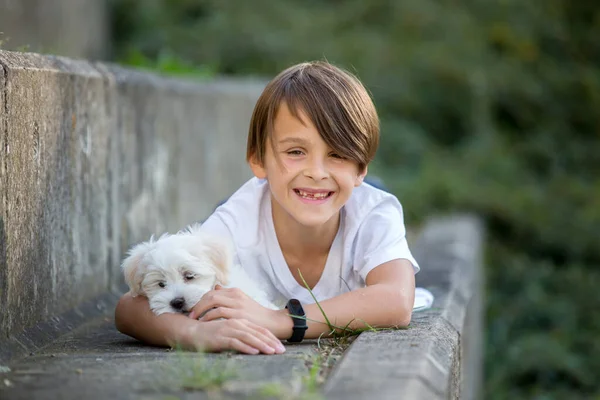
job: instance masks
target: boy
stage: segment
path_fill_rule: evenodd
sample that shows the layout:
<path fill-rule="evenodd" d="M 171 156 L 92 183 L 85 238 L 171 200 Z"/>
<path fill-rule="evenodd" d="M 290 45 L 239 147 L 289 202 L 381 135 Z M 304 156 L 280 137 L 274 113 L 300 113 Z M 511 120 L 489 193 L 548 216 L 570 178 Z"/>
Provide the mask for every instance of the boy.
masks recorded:
<path fill-rule="evenodd" d="M 363 182 L 369 163 L 374 156 L 379 142 L 379 121 L 374 105 L 362 84 L 351 74 L 327 63 L 313 62 L 296 65 L 282 72 L 269 83 L 257 102 L 251 121 L 247 147 L 247 160 L 255 176 L 236 192 L 205 221 L 201 229 L 232 239 L 236 253 L 235 259 L 272 297 L 287 300 L 287 307 L 281 310 L 266 309 L 236 289 L 217 288 L 204 296 L 187 317 L 179 314 L 154 315 L 149 309 L 147 299 L 126 294 L 120 300 L 115 315 L 117 328 L 124 333 L 149 343 L 161 345 L 174 344 L 211 351 L 231 349 L 250 354 L 272 354 L 286 351 L 279 340 L 300 341 L 304 338 L 316 338 L 331 330 L 306 286 L 310 287 L 331 323 L 336 326 L 365 327 L 365 323 L 377 327 L 404 326 L 410 323 L 415 291 L 414 274 L 420 270 L 406 243 L 402 209 L 396 197 Z M 290 317 L 303 314 L 305 318 Z"/>

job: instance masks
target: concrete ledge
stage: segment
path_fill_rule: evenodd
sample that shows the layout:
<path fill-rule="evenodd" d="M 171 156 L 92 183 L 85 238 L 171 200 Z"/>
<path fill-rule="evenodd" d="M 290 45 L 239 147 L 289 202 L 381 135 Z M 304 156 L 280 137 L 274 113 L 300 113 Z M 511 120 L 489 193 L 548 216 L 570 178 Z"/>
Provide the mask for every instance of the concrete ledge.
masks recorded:
<path fill-rule="evenodd" d="M 325 397 L 333 399 L 351 398 L 404 399 L 477 399 L 482 366 L 480 342 L 481 328 L 481 258 L 483 229 L 478 220 L 471 217 L 453 217 L 433 220 L 426 225 L 412 250 L 423 269 L 417 276 L 417 285 L 432 290 L 436 297 L 432 310 L 414 313 L 411 325 L 406 330 L 363 333 L 351 346 L 333 372 L 325 387 Z"/>
<path fill-rule="evenodd" d="M 164 398 L 170 396 L 180 398 L 304 398 L 310 368 L 319 352 L 316 341 L 306 341 L 297 345 L 287 345 L 287 352 L 280 356 L 251 356 L 235 354 L 203 354 L 186 353 L 182 361 L 181 356 L 164 348 L 147 346 L 117 332 L 111 315 L 117 296 L 113 295 L 87 302 L 72 312 L 17 337 L 25 349 L 34 349 L 34 353 L 8 364 L 10 371 L 0 374 L 0 397 L 8 399 L 44 399 L 49 398 L 78 399 L 84 396 L 90 399 L 113 398 L 117 399 Z M 476 290 L 468 290 L 466 303 L 454 296 L 456 279 L 469 281 L 479 266 L 481 229 L 475 219 L 453 218 L 445 220 L 435 220 L 429 223 L 415 246 L 422 251 L 419 260 L 423 268 L 435 270 L 436 266 L 431 260 L 463 260 L 449 264 L 456 270 L 451 279 L 443 280 L 444 273 L 432 274 L 427 286 L 437 294 L 434 309 L 414 314 L 410 327 L 404 330 L 363 333 L 344 354 L 325 383 L 323 397 L 329 399 L 479 399 L 478 392 L 471 387 L 480 374 L 481 354 L 473 345 L 481 332 L 471 330 L 478 314 L 464 309 L 465 304 L 474 305 Z M 235 365 L 238 374 L 225 382 L 216 394 L 199 390 L 189 390 L 182 386 L 182 380 L 168 381 L 167 367 L 176 371 L 177 376 L 185 375 L 190 365 L 227 361 Z M 456 250 L 468 249 L 468 257 L 457 257 Z M 458 245 L 470 237 L 473 248 Z M 268 387 L 280 394 L 270 397 L 265 394 Z M 81 328 L 70 330 L 82 322 Z M 50 338 L 62 334 L 56 341 Z M 454 327 L 462 322 L 460 330 Z"/>
<path fill-rule="evenodd" d="M 306 378 L 310 364 L 317 354 L 316 344 L 312 341 L 289 347 L 284 356 L 249 356 L 231 353 L 221 354 L 179 353 L 163 348 L 147 346 L 115 331 L 112 318 L 99 318 L 62 337 L 51 345 L 10 365 L 11 372 L 3 373 L 0 369 L 0 398 L 7 400 L 44 400 L 49 399 L 74 400 L 129 399 L 133 400 L 146 399 L 262 399 L 266 398 L 283 399 L 299 399 L 298 393 L 302 390 L 302 381 Z M 215 375 L 230 367 L 235 374 L 220 388 L 211 392 L 188 387 L 193 381 L 188 377 L 199 374 L 193 370 L 203 369 L 210 365 L 217 365 Z M 276 396 L 268 396 L 263 393 L 273 393 L 275 389 Z"/>

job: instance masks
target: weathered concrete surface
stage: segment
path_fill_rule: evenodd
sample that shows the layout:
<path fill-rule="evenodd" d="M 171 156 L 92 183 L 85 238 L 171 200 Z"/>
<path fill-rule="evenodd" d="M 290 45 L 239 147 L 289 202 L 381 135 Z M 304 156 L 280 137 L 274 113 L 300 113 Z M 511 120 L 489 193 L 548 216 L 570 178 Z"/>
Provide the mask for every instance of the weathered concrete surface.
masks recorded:
<path fill-rule="evenodd" d="M 373 396 L 378 399 L 426 399 L 447 398 L 448 384 L 448 372 L 452 369 L 459 347 L 458 335 L 446 321 L 436 316 L 434 312 L 430 312 L 416 313 L 409 329 L 404 330 L 370 333 L 364 333 L 354 342 L 332 374 L 325 388 L 327 398 L 345 398 L 358 399 Z"/>
<path fill-rule="evenodd" d="M 194 398 L 216 398 L 207 391 L 190 388 L 186 375 L 195 369 L 197 374 L 208 368 L 234 372 L 219 390 L 218 398 L 229 399 L 254 397 L 263 398 L 262 394 L 271 387 L 275 387 L 282 393 L 289 393 L 284 398 L 290 398 L 302 389 L 302 379 L 308 375 L 309 366 L 317 354 L 317 348 L 314 342 L 289 347 L 285 355 L 271 356 L 245 356 L 233 353 L 215 354 L 180 353 L 161 348 L 146 346 L 116 332 L 112 318 L 103 317 L 89 323 L 71 334 L 65 336 L 52 345 L 12 365 L 9 373 L 0 373 L 0 397 L 7 400 L 62 399 L 137 399 Z"/>
<path fill-rule="evenodd" d="M 104 305 L 94 314 L 92 302 L 78 313 L 97 316 L 93 321 L 26 357 L 9 364 L 11 371 L 0 375 L 0 397 L 8 399 L 43 399 L 47 398 L 78 399 L 84 396 L 91 399 L 178 398 L 264 398 L 265 390 L 274 384 L 280 394 L 274 398 L 289 399 L 303 392 L 303 378 L 309 375 L 309 366 L 317 352 L 315 341 L 296 345 L 287 345 L 287 353 L 276 356 L 212 355 L 178 354 L 159 348 L 146 346 L 115 331 L 110 311 L 118 299 L 114 296 L 105 300 Z M 431 289 L 436 298 L 432 309 L 414 314 L 409 329 L 364 333 L 354 342 L 334 369 L 322 389 L 326 399 L 479 399 L 477 390 L 481 376 L 481 351 L 477 348 L 481 331 L 473 330 L 473 321 L 481 317 L 469 310 L 477 290 L 462 283 L 471 282 L 480 267 L 481 228 L 476 220 L 468 218 L 454 218 L 443 220 L 433 220 L 425 229 L 413 247 L 424 270 L 438 272 L 424 275 L 424 282 L 418 283 Z M 189 360 L 199 360 L 200 366 L 229 359 L 238 373 L 227 380 L 221 391 L 212 394 L 204 391 L 190 391 L 183 377 L 193 363 Z"/>
<path fill-rule="evenodd" d="M 0 343 L 0 352 L 6 361 L 21 358 L 25 355 L 37 352 L 60 337 L 68 334 L 82 325 L 94 319 L 102 319 L 111 316 L 116 306 L 119 296 L 111 292 L 105 292 L 82 303 L 62 314 L 54 316 L 31 327 L 21 332 L 12 335 L 4 339 Z"/>
<path fill-rule="evenodd" d="M 0 40 L 3 49 L 12 50 L 17 50 L 24 47 L 31 52 L 60 54 L 64 56 L 89 59 L 107 59 L 110 51 L 109 12 L 108 0 L 0 0 Z"/>
<path fill-rule="evenodd" d="M 460 335 L 460 368 L 452 371 L 452 375 L 459 378 L 461 399 L 474 400 L 480 399 L 480 387 L 483 381 L 483 313 L 484 299 L 483 254 L 485 238 L 484 228 L 480 220 L 472 216 L 454 216 L 431 222 L 414 245 L 415 257 L 428 267 L 417 275 L 417 284 L 445 294 L 434 306 L 441 310 L 440 316 L 450 323 Z"/>
<path fill-rule="evenodd" d="M 16 337 L 41 347 L 46 337 L 27 333 L 38 325 L 111 290 L 121 292 L 122 280 L 119 264 L 130 245 L 167 230 L 173 231 L 206 217 L 217 203 L 238 188 L 251 174 L 245 162 L 245 139 L 252 109 L 265 83 L 218 81 L 199 83 L 169 79 L 108 65 L 33 54 L 0 51 L 0 272 L 0 363 L 17 354 L 20 348 L 12 345 Z"/>
<path fill-rule="evenodd" d="M 88 64 L 17 53 L 2 53 L 0 60 L 4 70 L 3 129 L 4 145 L 0 150 L 0 157 L 4 165 L 0 178 L 3 196 L 1 216 L 4 228 L 3 241 L 6 247 L 6 277 L 1 304 L 3 310 L 1 324 L 3 336 L 19 331 L 75 306 L 91 295 L 96 295 L 106 290 L 108 282 L 108 232 L 109 191 L 107 175 L 110 165 L 108 141 L 115 128 L 105 102 L 106 88 L 101 74 Z"/>
<path fill-rule="evenodd" d="M 468 217 L 455 217 L 430 221 L 412 248 L 422 268 L 417 281 L 418 286 L 429 288 L 436 295 L 432 310 L 414 314 L 410 327 L 406 330 L 362 334 L 352 345 L 327 382 L 325 392 L 327 398 L 366 398 L 372 396 L 379 399 L 478 399 L 482 364 L 481 337 L 480 273 L 483 229 L 477 219 Z"/>

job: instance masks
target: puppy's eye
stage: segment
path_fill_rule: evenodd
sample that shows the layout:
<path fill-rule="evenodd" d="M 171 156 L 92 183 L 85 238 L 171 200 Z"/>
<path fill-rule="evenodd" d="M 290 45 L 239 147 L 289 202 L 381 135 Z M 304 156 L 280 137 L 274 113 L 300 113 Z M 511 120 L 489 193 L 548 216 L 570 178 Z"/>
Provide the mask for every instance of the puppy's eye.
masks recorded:
<path fill-rule="evenodd" d="M 164 288 L 166 287 L 166 283 L 161 281 L 161 282 L 158 283 L 159 287 Z"/>
<path fill-rule="evenodd" d="M 184 277 L 186 281 L 189 281 L 194 279 L 195 277 L 195 275 L 191 274 L 186 274 Z"/>

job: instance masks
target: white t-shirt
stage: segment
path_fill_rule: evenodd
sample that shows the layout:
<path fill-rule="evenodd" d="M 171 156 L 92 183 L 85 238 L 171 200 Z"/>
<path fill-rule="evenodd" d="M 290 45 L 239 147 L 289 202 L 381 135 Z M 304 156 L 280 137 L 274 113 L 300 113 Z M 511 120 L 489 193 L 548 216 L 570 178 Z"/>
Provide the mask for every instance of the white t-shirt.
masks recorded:
<path fill-rule="evenodd" d="M 394 259 L 407 259 L 412 263 L 415 274 L 420 269 L 412 255 L 406 242 L 402 207 L 395 196 L 364 183 L 353 190 L 349 200 L 342 209 L 339 228 L 331 247 L 321 278 L 312 290 L 317 300 L 321 301 L 364 286 L 367 274 L 375 267 Z M 201 230 L 229 238 L 233 242 L 236 253 L 234 259 L 259 285 L 275 304 L 284 304 L 288 299 L 295 298 L 306 304 L 315 302 L 310 292 L 296 281 L 287 265 L 277 239 L 272 218 L 270 189 L 267 181 L 252 178 L 238 190 L 203 223 Z"/>

